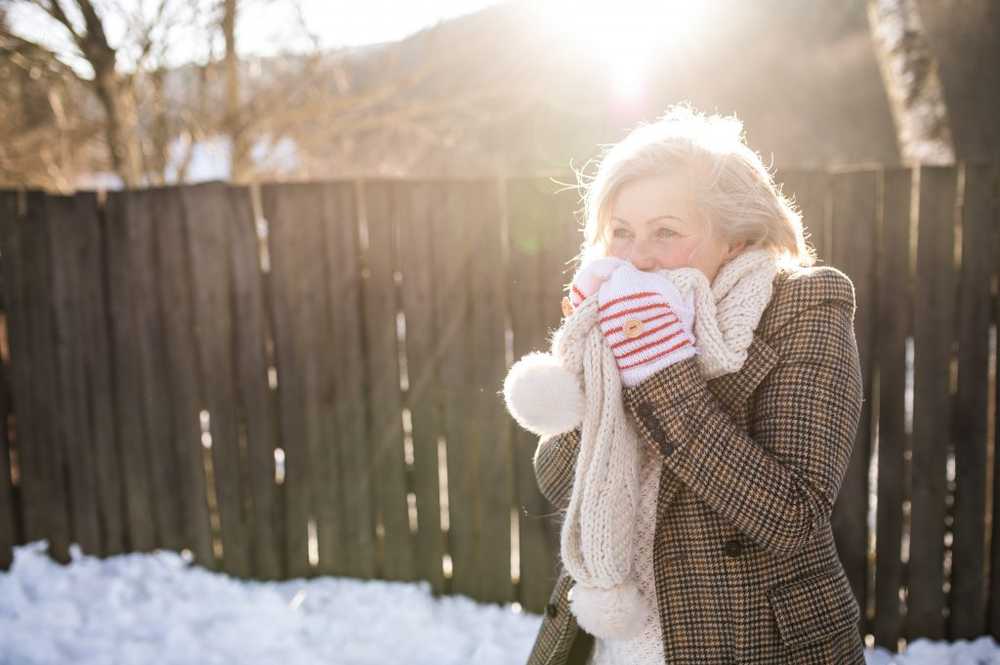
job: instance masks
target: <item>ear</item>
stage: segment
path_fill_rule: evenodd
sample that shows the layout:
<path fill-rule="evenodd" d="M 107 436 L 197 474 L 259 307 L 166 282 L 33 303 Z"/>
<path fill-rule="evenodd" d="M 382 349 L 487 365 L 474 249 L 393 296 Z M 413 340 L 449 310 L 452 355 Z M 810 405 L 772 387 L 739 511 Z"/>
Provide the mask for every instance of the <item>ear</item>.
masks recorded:
<path fill-rule="evenodd" d="M 737 241 L 729 244 L 729 248 L 725 257 L 727 261 L 731 259 L 743 251 L 746 247 L 746 241 Z"/>

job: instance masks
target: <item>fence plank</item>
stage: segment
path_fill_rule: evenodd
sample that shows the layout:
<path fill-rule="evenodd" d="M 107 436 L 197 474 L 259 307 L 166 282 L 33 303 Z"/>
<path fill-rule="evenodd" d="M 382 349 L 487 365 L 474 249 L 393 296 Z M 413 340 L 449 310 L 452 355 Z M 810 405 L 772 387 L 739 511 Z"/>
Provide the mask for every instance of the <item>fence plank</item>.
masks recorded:
<path fill-rule="evenodd" d="M 943 574 L 946 463 L 949 433 L 950 369 L 954 307 L 953 226 L 956 190 L 956 170 L 952 167 L 922 167 L 920 173 L 919 219 L 914 314 L 914 420 L 913 429 L 911 530 L 909 574 L 908 634 L 940 639 L 945 637 Z"/>
<path fill-rule="evenodd" d="M 783 193 L 793 198 L 802 215 L 802 219 L 805 229 L 807 242 L 815 247 L 818 264 L 829 264 L 831 241 L 831 224 L 830 215 L 832 203 L 830 199 L 831 175 L 823 171 L 811 171 L 792 170 L 781 174 Z"/>
<path fill-rule="evenodd" d="M 358 198 L 354 182 L 342 182 L 329 185 L 327 197 L 330 207 L 326 255 L 330 268 L 329 287 L 332 301 L 333 331 L 327 346 L 337 370 L 333 374 L 336 401 L 337 445 L 340 455 L 340 505 L 343 511 L 343 531 L 346 544 L 344 565 L 338 569 L 341 574 L 370 578 L 375 576 L 375 518 L 372 501 L 373 470 L 370 464 L 368 431 L 366 425 L 364 362 L 365 349 L 361 297 L 362 290 L 360 257 L 361 253 L 358 218 Z"/>
<path fill-rule="evenodd" d="M 394 279 L 396 261 L 394 239 L 397 212 L 394 200 L 396 184 L 390 181 L 367 181 L 363 188 L 367 223 L 368 247 L 365 257 L 368 276 L 364 284 L 364 294 L 368 366 L 371 444 L 373 448 L 373 467 L 380 476 L 376 489 L 376 506 L 382 529 L 382 574 L 387 580 L 412 580 L 415 576 L 412 535 L 410 531 L 406 499 L 406 469 L 403 444 L 402 411 L 397 332 L 397 310 Z"/>
<path fill-rule="evenodd" d="M 449 518 L 448 545 L 452 563 L 451 591 L 475 598 L 479 597 L 481 582 L 476 553 L 478 498 L 478 474 L 476 449 L 466 430 L 468 423 L 467 415 L 473 404 L 467 385 L 472 351 L 469 347 L 472 338 L 466 332 L 469 309 L 467 283 L 474 230 L 466 222 L 467 201 L 460 190 L 453 185 L 448 187 L 440 218 L 436 216 L 433 232 L 438 241 L 434 247 L 441 250 L 435 256 L 435 315 L 440 333 L 440 343 L 445 351 L 441 366 L 447 469 Z"/>
<path fill-rule="evenodd" d="M 400 217 L 399 246 L 407 249 L 399 254 L 402 279 L 400 294 L 406 323 L 407 392 L 405 401 L 410 412 L 413 451 L 414 485 L 418 523 L 415 545 L 417 572 L 420 577 L 429 581 L 435 594 L 446 591 L 442 565 L 445 543 L 442 530 L 439 477 L 438 437 L 442 427 L 439 374 L 442 357 L 450 350 L 440 342 L 440 330 L 434 316 L 435 262 L 439 253 L 443 251 L 437 235 L 427 230 L 434 228 L 435 220 L 445 200 L 445 185 L 438 182 L 419 182 L 402 188 L 400 201 L 405 203 L 410 213 Z"/>
<path fill-rule="evenodd" d="M 77 346 L 85 380 L 87 425 L 89 432 L 101 543 L 100 554 L 106 556 L 126 551 L 126 527 L 124 501 L 124 482 L 116 437 L 114 405 L 115 396 L 113 387 L 108 306 L 107 267 L 105 245 L 105 220 L 103 206 L 94 192 L 81 192 L 76 196 L 84 202 L 86 223 L 76 223 L 74 229 L 77 234 L 79 297 L 80 336 L 86 342 Z"/>
<path fill-rule="evenodd" d="M 346 547 L 340 486 L 344 479 L 340 466 L 339 446 L 334 388 L 334 374 L 338 370 L 329 346 L 333 334 L 335 305 L 330 288 L 331 278 L 330 256 L 326 252 L 329 236 L 335 223 L 336 205 L 329 187 L 318 183 L 321 207 L 317 211 L 315 232 L 316 272 L 318 283 L 305 285 L 317 294 L 315 318 L 316 322 L 308 339 L 309 345 L 305 350 L 307 356 L 314 359 L 311 392 L 316 395 L 315 412 L 311 418 L 316 430 L 310 442 L 314 447 L 310 454 L 317 462 L 317 470 L 314 505 L 317 525 L 318 555 L 317 574 L 332 574 L 343 569 L 342 562 L 346 554 Z"/>
<path fill-rule="evenodd" d="M 319 204 L 315 199 L 318 190 L 304 185 L 269 185 L 261 189 L 262 209 L 269 226 L 268 234 L 271 263 L 271 300 L 277 381 L 279 422 L 281 426 L 281 446 L 284 452 L 285 536 L 287 567 L 289 577 L 304 577 L 311 574 L 309 559 L 308 525 L 312 510 L 315 463 L 309 457 L 309 435 L 306 414 L 308 358 L 301 337 L 307 333 L 302 327 L 304 317 L 308 317 L 309 297 L 302 285 L 303 276 L 299 272 L 307 261 L 309 245 L 315 248 L 317 239 L 309 233 L 310 224 L 317 218 Z"/>
<path fill-rule="evenodd" d="M 183 202 L 183 186 L 151 190 L 150 206 L 155 218 L 154 231 L 160 275 L 157 296 L 162 308 L 164 374 L 167 398 L 172 407 L 168 427 L 177 468 L 178 487 L 175 494 L 182 520 L 184 544 L 199 565 L 214 569 L 218 566 L 212 545 L 212 536 L 199 414 L 204 405 L 203 386 L 195 353 L 197 321 L 191 272 L 192 260 L 188 245 L 189 225 L 197 223 L 197 219 L 186 214 Z"/>
<path fill-rule="evenodd" d="M 29 471 L 26 475 L 29 484 L 34 484 L 36 494 L 27 498 L 42 508 L 35 516 L 39 522 L 30 524 L 29 539 L 48 538 L 49 552 L 56 561 L 69 562 L 70 518 L 68 511 L 68 490 L 64 473 L 66 461 L 64 443 L 60 438 L 62 412 L 58 403 L 57 376 L 58 371 L 54 311 L 53 274 L 51 248 L 52 226 L 47 196 L 41 192 L 28 192 L 27 215 L 21 227 L 21 254 L 25 271 L 22 296 L 25 307 L 26 329 L 25 344 L 31 377 L 30 389 L 25 393 L 30 419 L 19 427 L 20 440 L 19 451 L 31 451 L 25 458 Z"/>
<path fill-rule="evenodd" d="M 958 330 L 958 389 L 953 417 L 956 477 L 954 513 L 950 625 L 948 635 L 950 639 L 970 639 L 986 633 L 986 574 L 983 548 L 986 528 L 987 446 L 987 412 L 991 292 L 991 278 L 996 268 L 990 238 L 993 227 L 992 211 L 993 175 L 989 167 L 968 165 L 965 170 L 965 179 L 962 230 L 962 261 L 959 279 Z"/>
<path fill-rule="evenodd" d="M 502 260 L 502 232 L 498 184 L 493 179 L 463 183 L 468 204 L 465 223 L 473 234 L 470 255 L 467 290 L 470 296 L 468 326 L 470 358 L 469 391 L 474 404 L 466 419 L 469 442 L 475 442 L 478 450 L 479 518 L 478 560 L 482 577 L 480 601 L 508 603 L 514 599 L 511 572 L 511 509 L 513 505 L 509 426 L 501 395 L 506 365 L 505 356 L 505 310 L 506 294 Z"/>
<path fill-rule="evenodd" d="M 511 178 L 506 181 L 509 258 L 509 284 L 513 356 L 514 362 L 531 351 L 547 350 L 545 339 L 545 303 L 540 291 L 546 285 L 542 276 L 543 240 L 548 224 L 554 223 L 553 202 L 535 179 Z M 551 508 L 538 489 L 532 461 L 539 437 L 515 425 L 513 435 L 515 479 L 519 521 L 519 600 L 526 611 L 537 613 L 543 612 L 557 575 L 555 564 L 558 543 L 550 540 L 547 525 Z"/>
<path fill-rule="evenodd" d="M 326 234 L 331 222 L 327 190 L 321 183 L 284 186 L 267 198 L 276 209 L 267 216 L 271 220 L 276 291 L 274 305 L 283 309 L 275 309 L 279 394 L 282 398 L 282 421 L 289 424 L 286 434 L 286 486 L 295 516 L 294 529 L 306 535 L 309 521 L 314 523 L 316 531 L 316 568 L 308 570 L 308 574 L 330 574 L 336 570 L 342 557 L 343 525 L 337 512 L 340 477 L 335 427 L 334 382 L 335 364 L 328 348 L 333 329 L 331 308 Z M 295 566 L 312 563 L 297 553 Z M 297 550 L 305 542 L 296 534 Z"/>
<path fill-rule="evenodd" d="M 83 361 L 84 357 L 83 347 L 89 343 L 83 320 L 81 291 L 87 281 L 78 262 L 85 239 L 84 228 L 96 223 L 96 196 L 50 196 L 47 201 L 52 248 L 54 319 L 56 330 L 57 391 L 60 416 L 56 422 L 59 439 L 64 447 L 73 539 L 86 554 L 97 555 L 101 553 L 94 446 L 88 422 L 88 389 Z"/>
<path fill-rule="evenodd" d="M 13 547 L 22 541 L 17 532 L 17 524 L 15 519 L 16 501 L 15 494 L 16 490 L 12 481 L 12 468 L 10 463 L 12 447 L 8 434 L 9 430 L 4 426 L 0 434 L 0 570 L 8 570 L 13 562 Z M 5 425 L 12 408 L 11 394 L 9 388 L 9 372 L 6 364 L 0 364 L 0 417 Z"/>
<path fill-rule="evenodd" d="M 19 488 L 15 486 L 12 474 L 14 470 L 11 465 L 12 454 L 16 449 L 15 443 L 10 436 L 11 430 L 8 423 L 13 421 L 13 383 L 12 358 L 10 354 L 11 332 L 11 287 L 17 285 L 17 281 L 8 280 L 7 275 L 13 267 L 15 249 L 9 246 L 8 234 L 15 232 L 17 213 L 17 192 L 13 190 L 0 190 L 0 296 L 4 313 L 4 330 L 6 337 L 7 353 L 0 368 L 0 570 L 8 570 L 13 561 L 13 547 L 21 543 L 24 538 L 19 532 L 16 514 L 20 501 Z"/>
<path fill-rule="evenodd" d="M 137 395 L 131 396 L 140 410 L 142 439 L 133 443 L 143 448 L 143 455 L 148 461 L 150 500 L 154 512 L 156 535 L 155 546 L 176 550 L 182 548 L 183 536 L 182 512 L 175 496 L 178 474 L 178 464 L 176 452 L 171 444 L 169 425 L 173 408 L 168 399 L 167 369 L 162 351 L 165 343 L 160 301 L 157 296 L 158 284 L 165 276 L 160 275 L 155 236 L 156 213 L 150 189 L 130 191 L 131 206 L 128 222 L 129 274 L 129 314 L 133 338 L 130 342 L 137 366 Z"/>
<path fill-rule="evenodd" d="M 910 290 L 910 205 L 912 174 L 911 169 L 891 169 L 884 172 L 883 217 L 878 276 L 878 340 L 875 352 L 878 359 L 878 455 L 875 605 L 873 628 L 876 644 L 895 652 L 902 633 L 902 620 L 899 594 L 903 581 L 901 553 L 907 438 L 905 414 L 906 368 L 906 339 L 909 334 L 912 297 Z"/>
<path fill-rule="evenodd" d="M 26 193 L 13 193 L 8 205 L 9 214 L 0 216 L 0 255 L 2 253 L 7 341 L 10 354 L 10 383 L 15 413 L 13 418 L 14 442 L 17 454 L 19 484 L 17 488 L 23 537 L 27 543 L 44 537 L 43 506 L 39 499 L 40 485 L 36 475 L 41 472 L 33 454 L 38 447 L 30 445 L 31 429 L 31 343 L 27 318 L 27 307 L 24 299 L 27 275 L 22 235 L 24 210 L 20 210 L 21 201 L 26 201 Z"/>
<path fill-rule="evenodd" d="M 1000 489 L 1000 453 L 1000 403 L 1000 338 L 1000 276 L 994 274 L 992 294 L 992 313 L 991 317 L 993 361 L 991 375 L 992 402 L 989 406 L 990 410 L 993 437 L 991 442 L 993 450 L 992 474 L 991 530 L 990 534 L 991 550 L 989 557 L 990 571 L 1000 571 Z M 993 248 L 994 266 L 1000 266 L 1000 164 L 993 164 L 992 176 L 994 196 L 990 213 L 993 220 L 993 228 L 989 240 Z M 990 574 L 988 609 L 988 624 L 989 634 L 1000 640 L 1000 576 L 994 572 Z"/>
<path fill-rule="evenodd" d="M 839 554 L 859 605 L 865 609 L 868 583 L 867 553 L 868 469 L 871 452 L 871 404 L 873 364 L 872 352 L 876 319 L 873 311 L 876 284 L 874 275 L 877 241 L 877 196 L 878 174 L 872 170 L 835 174 L 832 178 L 833 194 L 831 263 L 848 275 L 854 284 L 856 301 L 855 330 L 865 397 L 852 455 L 834 509 L 832 524 Z M 868 633 L 866 615 L 862 612 L 860 629 Z"/>
<path fill-rule="evenodd" d="M 245 421 L 244 437 L 249 475 L 247 486 L 252 499 L 251 526 L 251 564 L 255 578 L 268 580 L 282 579 L 284 575 L 283 518 L 283 505 L 276 481 L 275 443 L 278 439 L 275 398 L 269 384 L 269 361 L 267 357 L 268 329 L 260 264 L 260 245 L 256 229 L 256 221 L 248 188 L 234 186 L 226 190 L 233 217 L 230 229 L 232 241 L 234 317 L 235 321 L 236 389 L 242 417 Z"/>
<path fill-rule="evenodd" d="M 208 411 L 211 436 L 211 468 L 220 522 L 220 534 L 223 548 L 222 569 L 230 574 L 245 577 L 250 575 L 249 535 L 244 508 L 246 488 L 241 480 L 244 476 L 238 438 L 239 418 L 236 408 L 233 359 L 234 327 L 232 293 L 232 242 L 230 230 L 234 222 L 226 185 L 213 182 L 185 188 L 182 199 L 188 221 L 188 237 L 191 260 L 196 328 L 196 351 L 203 383 L 204 408 Z"/>
<path fill-rule="evenodd" d="M 114 370 L 116 432 L 121 452 L 121 470 L 124 476 L 128 546 L 131 551 L 152 551 L 157 544 L 153 497 L 150 475 L 152 471 L 145 442 L 147 433 L 143 421 L 141 345 L 141 331 L 134 312 L 142 306 L 141 298 L 135 293 L 134 277 L 149 265 L 137 257 L 134 248 L 134 229 L 141 217 L 147 214 L 136 190 L 109 192 L 106 202 L 109 298 Z"/>

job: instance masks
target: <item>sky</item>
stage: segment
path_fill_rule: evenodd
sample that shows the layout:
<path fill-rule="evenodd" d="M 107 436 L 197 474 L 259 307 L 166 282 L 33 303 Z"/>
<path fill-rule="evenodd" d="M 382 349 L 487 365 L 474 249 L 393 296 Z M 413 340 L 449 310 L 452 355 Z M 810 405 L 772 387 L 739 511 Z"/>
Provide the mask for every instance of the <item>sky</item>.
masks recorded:
<path fill-rule="evenodd" d="M 574 0 L 531 0 L 539 26 L 558 36 L 560 48 L 573 49 L 592 59 L 612 82 L 617 97 L 630 98 L 641 96 L 650 65 L 669 50 L 707 38 L 710 13 L 705 4 L 683 0 L 617 0 L 613 2 Z M 435 24 L 497 4 L 500 0 L 441 0 L 414 2 L 385 0 L 238 0 L 237 51 L 242 58 L 354 46 L 399 40 Z M 147 70 L 163 65 L 173 68 L 188 62 L 204 63 L 221 57 L 224 51 L 222 32 L 216 28 L 221 0 L 167 0 L 168 15 L 176 24 L 166 39 L 155 31 L 156 42 L 170 44 L 162 58 L 146 59 Z M 149 25 L 161 0 L 93 0 L 105 21 L 110 44 L 118 49 L 119 69 L 133 71 L 139 54 L 136 25 Z M 15 32 L 45 45 L 62 55 L 62 60 L 88 79 L 94 76 L 89 64 L 74 53 L 67 31 L 30 0 L 16 0 L 11 5 L 10 22 Z M 69 13 L 77 24 L 83 25 L 78 14 Z M 67 9 L 77 6 L 74 1 L 64 0 Z"/>
<path fill-rule="evenodd" d="M 418 2 L 401 2 L 393 0 L 240 0 L 237 28 L 237 51 L 242 57 L 272 55 L 278 52 L 311 50 L 313 37 L 321 48 L 335 48 L 398 40 L 441 21 L 474 12 L 497 3 L 497 0 L 438 0 Z M 222 37 L 217 33 L 214 45 L 205 39 L 205 26 L 212 22 L 214 9 L 222 4 L 220 0 L 171 0 L 170 5 L 181 25 L 172 35 L 164 63 L 174 67 L 189 61 L 205 62 L 212 49 L 219 55 L 222 51 Z M 66 53 L 65 62 L 89 78 L 93 71 L 82 60 L 68 55 L 73 49 L 66 30 L 29 1 L 11 2 L 9 19 L 15 33 L 41 42 L 60 53 Z M 126 43 L 130 16 L 152 17 L 160 0 L 93 0 L 106 23 L 109 41 L 113 47 L 124 46 L 121 56 L 124 66 L 135 60 Z M 63 2 L 74 23 L 81 24 L 78 13 L 68 11 L 76 2 Z M 301 21 L 294 8 L 301 7 Z M 193 3 L 198 11 L 188 9 Z"/>

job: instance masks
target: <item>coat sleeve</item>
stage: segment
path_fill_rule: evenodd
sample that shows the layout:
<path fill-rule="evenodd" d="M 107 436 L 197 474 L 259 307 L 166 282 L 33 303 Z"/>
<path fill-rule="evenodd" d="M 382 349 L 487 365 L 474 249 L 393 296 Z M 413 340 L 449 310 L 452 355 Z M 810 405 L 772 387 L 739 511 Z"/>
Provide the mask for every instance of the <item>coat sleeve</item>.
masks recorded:
<path fill-rule="evenodd" d="M 820 525 L 828 521 L 851 455 L 861 412 L 863 387 L 853 326 L 854 304 L 853 286 L 845 274 L 830 268 L 807 279 L 789 282 L 780 305 L 783 322 L 770 339 L 780 359 L 751 396 L 748 432 L 739 428 L 708 388 L 695 357 L 670 365 L 622 394 L 627 410 L 636 417 L 641 438 L 659 454 L 664 464 L 691 491 L 758 545 L 776 555 L 788 555 L 800 548 Z"/>
<path fill-rule="evenodd" d="M 565 510 L 568 506 L 571 489 L 574 478 L 575 463 L 579 448 L 581 433 L 580 427 L 569 432 L 540 439 L 533 459 L 533 463 L 539 490 L 548 501 L 560 510 Z"/>

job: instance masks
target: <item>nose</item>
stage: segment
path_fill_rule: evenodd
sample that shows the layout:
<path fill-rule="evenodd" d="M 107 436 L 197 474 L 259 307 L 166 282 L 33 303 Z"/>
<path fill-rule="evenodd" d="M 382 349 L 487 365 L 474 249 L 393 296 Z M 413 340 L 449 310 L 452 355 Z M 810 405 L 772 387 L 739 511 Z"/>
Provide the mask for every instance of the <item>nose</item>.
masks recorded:
<path fill-rule="evenodd" d="M 655 258 L 638 243 L 635 243 L 631 249 L 627 258 L 637 268 L 642 271 L 649 271 L 655 268 Z"/>

